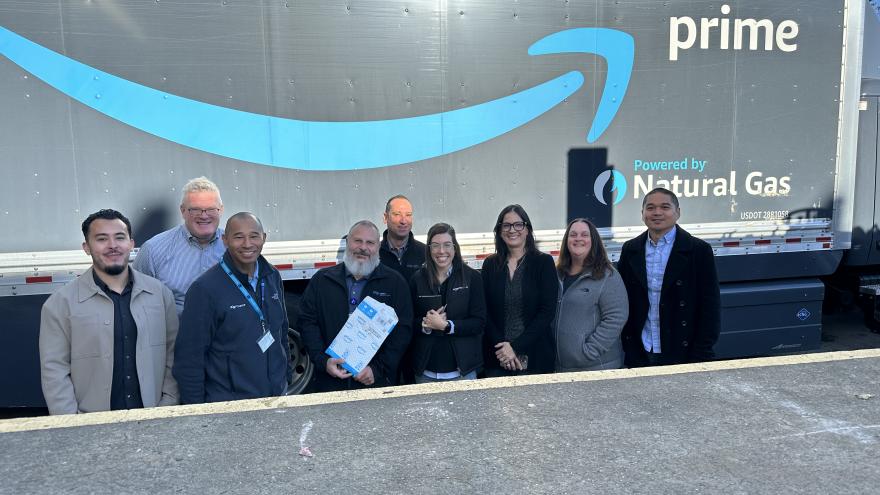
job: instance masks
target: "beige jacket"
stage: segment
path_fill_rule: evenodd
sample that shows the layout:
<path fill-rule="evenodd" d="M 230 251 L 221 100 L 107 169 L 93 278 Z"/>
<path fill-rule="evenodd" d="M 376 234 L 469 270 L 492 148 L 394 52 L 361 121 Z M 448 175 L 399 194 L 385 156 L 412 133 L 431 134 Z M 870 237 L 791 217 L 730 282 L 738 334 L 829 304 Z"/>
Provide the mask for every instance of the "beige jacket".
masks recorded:
<path fill-rule="evenodd" d="M 113 368 L 114 328 L 114 307 L 110 298 L 96 285 L 90 268 L 79 277 L 52 294 L 42 307 L 39 340 L 42 389 L 50 414 L 70 414 L 109 410 Z M 131 269 L 134 275 L 131 297 L 131 312 L 137 326 L 136 365 L 144 407 L 173 405 L 179 402 L 177 385 L 172 375 L 174 348 L 178 327 L 174 298 L 170 290 L 156 279 Z"/>

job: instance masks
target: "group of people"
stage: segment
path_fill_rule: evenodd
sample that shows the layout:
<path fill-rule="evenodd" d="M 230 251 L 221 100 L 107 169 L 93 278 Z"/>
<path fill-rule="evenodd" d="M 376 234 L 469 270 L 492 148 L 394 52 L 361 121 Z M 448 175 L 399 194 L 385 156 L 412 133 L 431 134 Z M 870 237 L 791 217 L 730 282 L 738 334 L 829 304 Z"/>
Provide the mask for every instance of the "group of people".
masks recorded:
<path fill-rule="evenodd" d="M 424 245 L 413 236 L 413 208 L 406 196 L 394 196 L 385 203 L 383 234 L 369 219 L 356 222 L 347 233 L 342 263 L 317 271 L 306 286 L 296 322 L 289 321 L 281 275 L 261 254 L 267 236 L 259 217 L 247 212 L 236 213 L 220 228 L 223 206 L 218 187 L 203 176 L 185 184 L 180 210 L 184 223 L 145 241 L 131 266 L 127 263 L 134 244 L 129 220 L 116 210 L 102 210 L 88 216 L 82 224 L 84 251 L 93 258 L 91 268 L 48 298 L 42 310 L 39 342 L 43 393 L 51 415 L 285 395 L 292 373 L 287 327 L 297 328 L 315 371 L 309 390 L 320 392 L 399 384 L 683 363 L 711 359 L 720 328 L 720 296 L 712 248 L 677 225 L 681 213 L 677 196 L 661 187 L 645 195 L 641 212 L 648 231 L 624 244 L 616 269 L 609 259 L 597 229 L 588 219 L 576 218 L 567 225 L 557 260 L 537 248 L 530 218 L 520 205 L 509 205 L 499 213 L 494 229 L 495 253 L 485 259 L 480 272 L 465 265 L 454 227 L 442 222 L 429 227 Z M 324 353 L 354 310 L 368 296 L 393 308 L 399 320 L 367 366 L 355 376 L 343 367 L 344 360 Z"/>

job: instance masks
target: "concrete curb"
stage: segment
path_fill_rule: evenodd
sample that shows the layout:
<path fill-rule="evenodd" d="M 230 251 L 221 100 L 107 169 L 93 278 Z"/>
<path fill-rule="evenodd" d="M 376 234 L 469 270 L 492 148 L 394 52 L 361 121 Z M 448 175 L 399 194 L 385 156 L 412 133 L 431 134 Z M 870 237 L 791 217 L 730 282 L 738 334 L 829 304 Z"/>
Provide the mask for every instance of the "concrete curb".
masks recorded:
<path fill-rule="evenodd" d="M 482 390 L 535 385 L 621 379 L 778 366 L 817 363 L 872 358 L 880 358 L 880 349 L 856 350 L 710 362 L 658 367 L 524 376 L 402 386 L 373 389 L 257 399 L 214 403 L 70 415 L 12 419 L 0 421 L 0 434 L 38 430 L 98 425 L 179 417 L 233 413 L 281 408 L 289 408 L 319 405 L 473 390 Z"/>

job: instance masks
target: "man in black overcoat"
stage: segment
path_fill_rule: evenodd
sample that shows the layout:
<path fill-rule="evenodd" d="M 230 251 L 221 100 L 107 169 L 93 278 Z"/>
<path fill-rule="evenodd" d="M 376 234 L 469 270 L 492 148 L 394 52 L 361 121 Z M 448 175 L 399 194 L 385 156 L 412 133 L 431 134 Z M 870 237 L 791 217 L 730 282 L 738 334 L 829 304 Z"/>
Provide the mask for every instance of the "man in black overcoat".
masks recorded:
<path fill-rule="evenodd" d="M 631 367 L 687 363 L 714 359 L 713 347 L 718 338 L 720 330 L 720 293 L 713 251 L 709 244 L 693 236 L 677 225 L 680 214 L 679 200 L 673 192 L 663 188 L 655 188 L 644 197 L 642 208 L 643 221 L 649 230 L 623 245 L 617 268 L 626 286 L 629 302 L 629 316 L 622 333 L 626 366 Z"/>

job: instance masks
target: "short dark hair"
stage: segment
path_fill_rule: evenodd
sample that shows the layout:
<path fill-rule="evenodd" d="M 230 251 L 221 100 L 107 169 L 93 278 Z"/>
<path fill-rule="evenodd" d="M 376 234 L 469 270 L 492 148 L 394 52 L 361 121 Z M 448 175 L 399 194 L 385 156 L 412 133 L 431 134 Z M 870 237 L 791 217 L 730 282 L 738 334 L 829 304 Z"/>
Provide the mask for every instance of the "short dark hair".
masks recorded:
<path fill-rule="evenodd" d="M 502 267 L 507 261 L 510 251 L 503 239 L 501 235 L 501 228 L 503 221 L 505 215 L 511 212 L 516 213 L 523 221 L 528 229 L 528 233 L 525 244 L 525 253 L 528 254 L 537 251 L 536 242 L 534 238 L 532 225 L 528 216 L 523 207 L 518 204 L 511 204 L 502 209 L 498 216 L 496 223 L 493 230 L 494 234 L 494 240 L 497 256 L 496 260 L 498 267 Z"/>
<path fill-rule="evenodd" d="M 390 206 L 391 202 L 397 199 L 401 199 L 405 200 L 410 203 L 411 206 L 412 202 L 404 195 L 400 194 L 393 196 L 387 200 L 385 207 L 385 212 L 386 214 L 390 212 Z"/>
<path fill-rule="evenodd" d="M 97 219 L 112 220 L 118 219 L 124 223 L 128 232 L 129 237 L 132 237 L 132 232 L 131 223 L 128 218 L 118 211 L 111 209 L 102 209 L 89 215 L 82 223 L 82 232 L 85 240 L 88 240 L 88 235 L 92 222 Z"/>
<path fill-rule="evenodd" d="M 676 194 L 670 190 L 662 187 L 656 187 L 647 193 L 643 198 L 642 205 L 643 210 L 646 204 L 647 197 L 653 194 L 658 193 L 662 193 L 668 195 L 676 209 L 680 209 L 679 200 Z"/>

